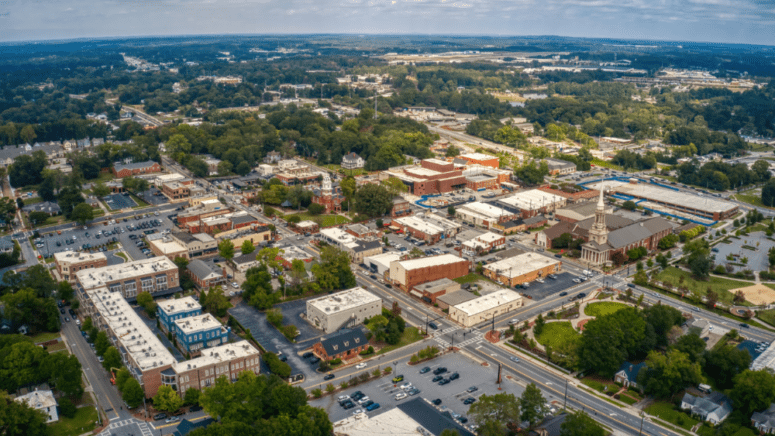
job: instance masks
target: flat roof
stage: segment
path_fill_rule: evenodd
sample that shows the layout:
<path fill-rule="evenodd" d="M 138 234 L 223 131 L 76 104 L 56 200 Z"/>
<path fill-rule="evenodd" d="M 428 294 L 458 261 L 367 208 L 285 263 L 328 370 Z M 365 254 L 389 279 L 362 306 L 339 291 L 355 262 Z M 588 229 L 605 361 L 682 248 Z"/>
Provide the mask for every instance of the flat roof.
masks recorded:
<path fill-rule="evenodd" d="M 436 164 L 445 165 L 452 165 L 452 163 L 444 160 L 433 158 L 427 158 L 429 159 L 424 159 L 424 161 L 429 162 Z"/>
<path fill-rule="evenodd" d="M 158 301 L 157 304 L 158 308 L 167 315 L 172 315 L 197 309 L 201 309 L 200 303 L 191 296 L 187 296 L 180 298 L 174 298 Z"/>
<path fill-rule="evenodd" d="M 389 252 L 364 258 L 364 263 L 368 262 L 377 264 L 387 269 L 390 267 L 391 262 L 400 260 L 401 256 L 398 254 L 393 252 Z"/>
<path fill-rule="evenodd" d="M 355 237 L 339 228 L 333 227 L 333 228 L 320 229 L 320 234 L 337 243 L 340 244 L 354 243 L 357 239 Z"/>
<path fill-rule="evenodd" d="M 54 253 L 54 258 L 57 263 L 65 262 L 74 263 L 87 262 L 91 261 L 106 260 L 105 254 L 101 252 L 94 253 L 78 252 L 74 252 L 66 251 L 64 252 L 58 252 Z"/>
<path fill-rule="evenodd" d="M 402 261 L 398 261 L 398 264 L 402 266 L 405 270 L 409 270 L 437 266 L 452 264 L 463 261 L 468 262 L 466 259 L 450 254 L 444 254 L 442 255 L 422 258 Z"/>
<path fill-rule="evenodd" d="M 209 348 L 203 349 L 201 356 L 190 360 L 174 363 L 172 369 L 178 374 L 180 374 L 194 369 L 232 360 L 259 354 L 258 350 L 245 340 L 241 341 Z"/>
<path fill-rule="evenodd" d="M 434 170 L 418 166 L 416 167 L 409 168 L 404 171 L 406 171 L 413 174 L 421 176 L 433 176 L 437 175 L 442 174 L 441 172 Z"/>
<path fill-rule="evenodd" d="M 333 435 L 338 436 L 372 436 L 376 435 L 385 436 L 427 436 L 426 433 L 420 431 L 421 425 L 398 408 L 394 408 L 382 413 L 371 417 L 364 413 L 354 416 L 350 416 L 342 420 L 333 423 Z"/>
<path fill-rule="evenodd" d="M 475 239 L 486 243 L 492 243 L 504 238 L 504 236 L 495 233 L 489 232 L 483 234 L 476 237 Z"/>
<path fill-rule="evenodd" d="M 223 325 L 212 315 L 208 313 L 191 317 L 187 317 L 175 320 L 174 323 L 186 334 L 188 334 L 218 328 L 223 328 Z"/>
<path fill-rule="evenodd" d="M 296 224 L 296 227 L 301 228 L 309 228 L 318 226 L 319 225 L 315 222 L 310 220 L 305 220 Z"/>
<path fill-rule="evenodd" d="M 661 187 L 645 182 L 633 184 L 614 180 L 608 180 L 590 185 L 597 189 L 604 187 L 622 194 L 654 201 L 680 206 L 711 213 L 722 213 L 730 211 L 738 207 L 737 205 L 731 202 L 717 199 L 708 195 L 701 196 Z"/>
<path fill-rule="evenodd" d="M 493 160 L 493 159 L 497 160 L 500 159 L 496 156 L 489 155 L 481 153 L 469 153 L 465 154 L 462 154 L 457 157 L 459 157 L 465 159 L 477 160 L 480 161 Z"/>
<path fill-rule="evenodd" d="M 497 291 L 453 306 L 453 307 L 458 310 L 465 313 L 470 316 L 507 304 L 511 302 L 521 300 L 522 297 L 517 293 L 508 289 L 501 289 Z"/>
<path fill-rule="evenodd" d="M 467 180 L 473 182 L 478 182 L 496 179 L 496 177 L 494 176 L 480 174 L 478 175 L 465 176 Z"/>
<path fill-rule="evenodd" d="M 479 202 L 473 202 L 462 205 L 458 210 L 469 210 L 474 212 L 480 215 L 491 218 L 499 218 L 503 216 L 510 216 L 514 214 L 506 210 L 490 204 Z"/>
<path fill-rule="evenodd" d="M 89 269 L 76 272 L 77 281 L 86 289 L 96 288 L 111 283 L 128 279 L 133 279 L 138 277 L 162 273 L 173 270 L 177 270 L 177 266 L 165 256 L 158 256 L 150 258 L 137 260 L 130 262 L 93 269 Z"/>
<path fill-rule="evenodd" d="M 307 304 L 314 307 L 322 312 L 329 314 L 345 311 L 370 303 L 381 301 L 380 298 L 360 287 L 354 288 L 308 301 Z"/>
<path fill-rule="evenodd" d="M 518 277 L 544 267 L 561 263 L 558 259 L 552 258 L 535 253 L 525 253 L 514 257 L 504 259 L 484 266 L 485 269 L 495 272 L 500 275 L 510 278 Z"/>
<path fill-rule="evenodd" d="M 172 253 L 175 253 L 183 251 L 187 251 L 187 247 L 185 247 L 176 241 L 175 241 L 170 238 L 170 240 L 160 239 L 150 241 L 150 244 L 153 244 L 160 251 L 165 255 Z"/>
<path fill-rule="evenodd" d="M 505 204 L 524 210 L 533 210 L 552 205 L 556 203 L 565 202 L 566 198 L 537 189 L 534 189 L 526 191 L 520 192 L 510 196 L 498 200 Z"/>
<path fill-rule="evenodd" d="M 410 216 L 406 217 L 396 218 L 393 220 L 403 225 L 414 229 L 423 233 L 427 235 L 434 235 L 439 234 L 444 232 L 444 229 L 440 227 L 421 219 L 417 216 Z"/>
<path fill-rule="evenodd" d="M 96 320 L 96 324 L 107 324 L 123 348 L 137 364 L 141 372 L 176 363 L 175 359 L 169 351 L 150 329 L 124 298 L 120 292 L 111 292 L 104 286 L 85 290 L 96 310 L 100 315 L 100 319 Z"/>
<path fill-rule="evenodd" d="M 454 306 L 477 298 L 474 294 L 468 291 L 460 289 L 454 292 L 448 293 L 439 297 L 437 297 L 437 301 L 440 301 L 450 306 Z"/>

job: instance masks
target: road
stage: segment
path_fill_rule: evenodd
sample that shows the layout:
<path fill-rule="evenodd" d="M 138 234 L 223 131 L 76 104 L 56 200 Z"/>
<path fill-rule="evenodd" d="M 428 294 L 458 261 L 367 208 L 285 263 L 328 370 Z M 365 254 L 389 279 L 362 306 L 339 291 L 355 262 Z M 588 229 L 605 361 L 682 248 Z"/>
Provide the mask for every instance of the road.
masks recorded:
<path fill-rule="evenodd" d="M 521 151 L 504 145 L 495 143 L 485 139 L 474 136 L 461 132 L 447 130 L 430 124 L 425 124 L 431 132 L 439 134 L 441 137 L 445 137 L 471 144 L 484 147 L 509 154 L 516 155 L 523 159 L 524 155 Z"/>

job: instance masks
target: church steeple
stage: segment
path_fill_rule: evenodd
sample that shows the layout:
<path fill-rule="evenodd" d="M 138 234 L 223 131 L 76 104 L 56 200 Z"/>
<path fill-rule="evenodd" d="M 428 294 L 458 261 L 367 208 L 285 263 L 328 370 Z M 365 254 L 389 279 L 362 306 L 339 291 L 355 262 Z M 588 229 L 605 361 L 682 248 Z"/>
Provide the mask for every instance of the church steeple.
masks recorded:
<path fill-rule="evenodd" d="M 605 187 L 601 185 L 599 199 L 595 214 L 595 221 L 589 232 L 590 240 L 598 244 L 606 244 L 608 231 L 606 224 L 605 208 L 604 199 L 603 199 Z"/>

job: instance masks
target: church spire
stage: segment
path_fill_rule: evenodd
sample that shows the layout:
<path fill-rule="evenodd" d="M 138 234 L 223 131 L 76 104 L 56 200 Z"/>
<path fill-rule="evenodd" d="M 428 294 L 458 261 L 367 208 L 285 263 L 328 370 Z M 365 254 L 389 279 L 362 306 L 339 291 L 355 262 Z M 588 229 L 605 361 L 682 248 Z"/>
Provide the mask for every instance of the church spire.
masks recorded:
<path fill-rule="evenodd" d="M 605 205 L 603 199 L 605 187 L 601 184 L 600 191 L 600 195 L 595 214 L 595 221 L 589 232 L 590 236 L 590 240 L 598 244 L 605 244 L 607 241 L 607 237 L 608 231 L 606 223 Z"/>

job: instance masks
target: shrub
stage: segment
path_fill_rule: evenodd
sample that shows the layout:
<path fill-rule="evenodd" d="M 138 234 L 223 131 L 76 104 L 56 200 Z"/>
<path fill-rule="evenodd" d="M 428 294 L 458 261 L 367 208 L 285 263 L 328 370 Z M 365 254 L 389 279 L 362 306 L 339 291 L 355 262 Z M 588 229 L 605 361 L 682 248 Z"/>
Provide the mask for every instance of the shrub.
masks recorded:
<path fill-rule="evenodd" d="M 334 385 L 330 383 L 328 385 L 327 383 L 326 389 L 325 387 L 327 393 L 330 393 L 334 391 L 335 389 Z"/>
<path fill-rule="evenodd" d="M 315 388 L 317 389 L 313 389 L 311 392 L 315 399 L 316 398 L 320 398 L 322 395 L 322 390 L 319 388 Z"/>

